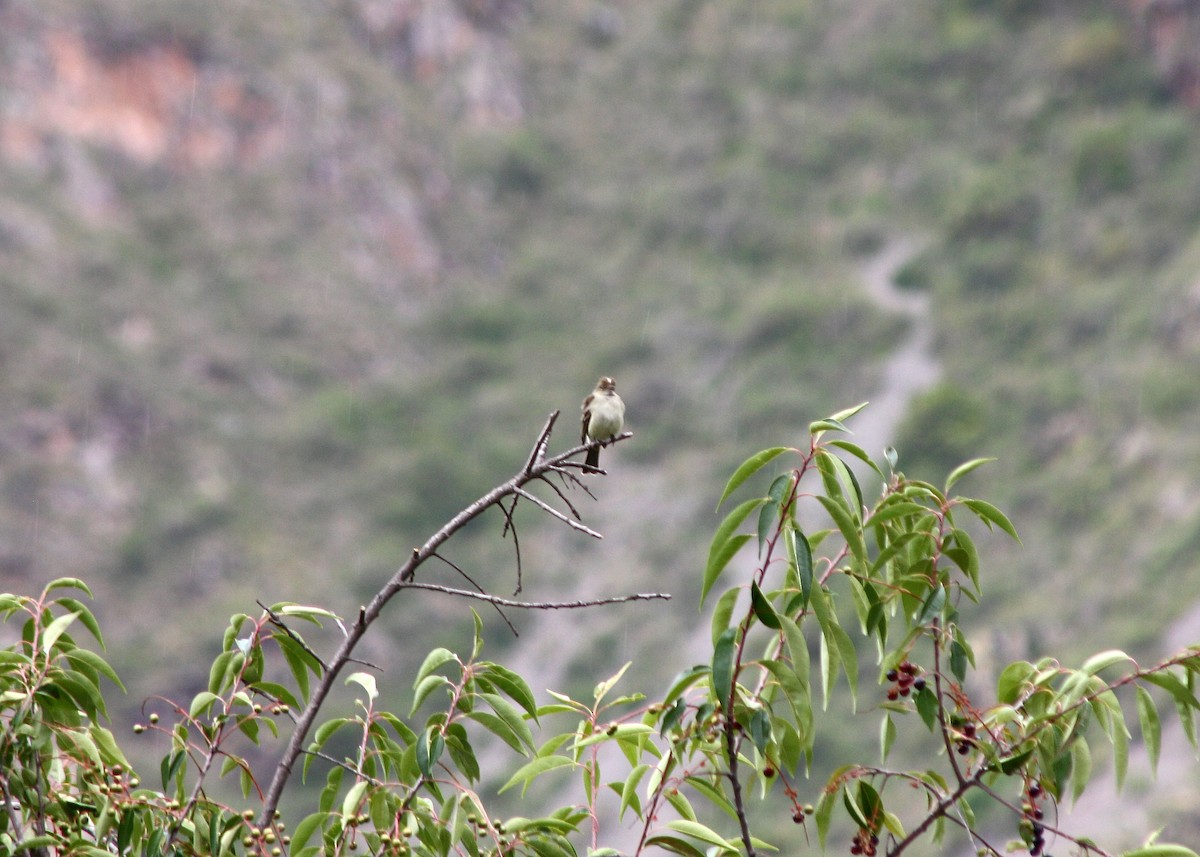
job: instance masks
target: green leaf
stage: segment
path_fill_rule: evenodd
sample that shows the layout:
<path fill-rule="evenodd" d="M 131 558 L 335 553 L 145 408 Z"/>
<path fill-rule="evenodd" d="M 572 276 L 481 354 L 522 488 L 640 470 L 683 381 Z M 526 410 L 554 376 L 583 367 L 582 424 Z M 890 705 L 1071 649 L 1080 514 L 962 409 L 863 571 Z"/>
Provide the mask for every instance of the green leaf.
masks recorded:
<path fill-rule="evenodd" d="M 734 627 L 728 629 L 719 637 L 715 646 L 712 664 L 712 689 L 715 700 L 724 711 L 729 704 L 732 695 L 733 667 L 738 629 Z"/>
<path fill-rule="evenodd" d="M 613 687 L 618 683 L 621 678 L 633 662 L 626 662 L 616 673 L 607 679 L 600 682 L 593 688 L 593 699 L 598 705 Z"/>
<path fill-rule="evenodd" d="M 697 682 L 701 677 L 710 673 L 710 666 L 698 664 L 680 672 L 671 683 L 663 700 L 663 706 L 670 705 L 681 696 L 686 690 Z"/>
<path fill-rule="evenodd" d="M 561 756 L 548 756 L 535 758 L 518 769 L 500 789 L 501 793 L 518 784 L 522 785 L 521 794 L 523 798 L 529 786 L 536 778 L 549 771 L 565 767 L 573 767 L 575 763 L 571 759 Z"/>
<path fill-rule="evenodd" d="M 444 676 L 438 675 L 428 675 L 417 685 L 412 706 L 409 713 L 409 717 L 413 716 L 432 692 L 439 688 L 444 686 L 453 687 L 449 679 Z"/>
<path fill-rule="evenodd" d="M 729 627 L 734 609 L 741 591 L 739 587 L 733 587 L 722 594 L 714 607 L 711 622 L 711 640 L 714 645 L 721 635 Z"/>
<path fill-rule="evenodd" d="M 998 686 L 997 697 L 1000 702 L 1012 705 L 1016 703 L 1024 691 L 1026 686 L 1036 671 L 1034 665 L 1026 661 L 1018 661 L 1010 664 L 1002 671 L 998 680 Z"/>
<path fill-rule="evenodd" d="M 780 620 L 772 604 L 763 593 L 756 582 L 751 583 L 751 606 L 755 615 L 764 626 L 773 630 L 780 630 Z"/>
<path fill-rule="evenodd" d="M 1121 857 L 1200 857 L 1196 852 L 1183 846 L 1163 843 L 1128 851 L 1122 853 Z"/>
<path fill-rule="evenodd" d="M 378 698 L 378 692 L 377 683 L 375 677 L 371 674 L 359 671 L 352 673 L 345 679 L 344 684 L 348 685 L 352 683 L 359 685 L 365 690 L 370 700 L 373 701 Z"/>
<path fill-rule="evenodd" d="M 833 610 L 829 595 L 824 587 L 818 586 L 814 588 L 811 603 L 822 632 L 823 655 L 825 659 L 823 673 L 824 685 L 824 707 L 828 706 L 829 694 L 836 679 L 836 672 L 840 663 L 846 675 L 850 688 L 852 707 L 856 702 L 857 678 L 857 654 L 852 641 L 838 622 Z"/>
<path fill-rule="evenodd" d="M 1079 738 L 1071 744 L 1072 770 L 1072 800 L 1076 802 L 1084 791 L 1091 775 L 1092 764 L 1090 748 L 1086 740 Z"/>
<path fill-rule="evenodd" d="M 867 561 L 867 553 L 862 531 L 852 513 L 846 506 L 827 496 L 821 495 L 816 498 L 827 512 L 842 535 L 856 559 L 865 566 Z"/>
<path fill-rule="evenodd" d="M 79 616 L 79 612 L 71 612 L 56 618 L 43 629 L 41 637 L 41 651 L 48 654 L 68 628 Z"/>
<path fill-rule="evenodd" d="M 710 828 L 697 822 L 684 819 L 679 819 L 667 823 L 667 827 L 684 835 L 716 847 L 727 853 L 738 854 L 740 850 L 730 845 L 723 837 Z"/>
<path fill-rule="evenodd" d="M 884 479 L 884 474 L 877 464 L 871 459 L 867 452 L 858 445 L 844 439 L 834 439 L 829 441 L 827 445 L 842 449 L 860 460 L 866 464 L 877 474 Z"/>
<path fill-rule="evenodd" d="M 728 481 L 717 505 L 718 509 L 733 492 L 751 476 L 775 458 L 787 451 L 788 447 L 773 447 L 759 452 L 742 463 Z"/>
<path fill-rule="evenodd" d="M 444 739 L 436 727 L 430 727 L 416 743 L 415 754 L 418 768 L 422 775 L 428 779 L 433 777 L 434 767 L 439 759 L 444 748 Z"/>
<path fill-rule="evenodd" d="M 1119 650 L 1114 649 L 1096 654 L 1085 661 L 1081 668 L 1081 672 L 1089 676 L 1094 675 L 1111 666 L 1122 661 L 1132 661 L 1129 655 Z"/>
<path fill-rule="evenodd" d="M 482 693 L 478 696 L 483 699 L 504 722 L 525 747 L 530 750 L 534 749 L 533 735 L 518 709 L 501 696 L 491 693 Z"/>
<path fill-rule="evenodd" d="M 700 602 L 701 607 L 708 593 L 721 573 L 732 558 L 751 537 L 747 534 L 734 535 L 734 532 L 751 512 L 765 501 L 762 497 L 746 501 L 734 508 L 718 527 L 711 542 L 703 580 Z"/>
<path fill-rule="evenodd" d="M 880 727 L 880 737 L 881 761 L 885 763 L 896 738 L 896 728 L 890 714 L 885 712 Z"/>
<path fill-rule="evenodd" d="M 220 697 L 213 693 L 208 691 L 202 691 L 195 696 L 189 709 L 189 717 L 194 718 L 205 712 L 216 702 L 220 700 Z"/>
<path fill-rule="evenodd" d="M 101 648 L 105 648 L 99 624 L 90 610 L 80 601 L 74 598 L 64 597 L 58 599 L 58 603 L 67 610 L 75 612 L 78 616 L 79 620 L 88 630 L 97 641 Z"/>
<path fill-rule="evenodd" d="M 944 491 L 948 496 L 952 487 L 962 478 L 974 470 L 983 465 L 996 460 L 995 458 L 976 458 L 960 465 L 953 470 L 947 478 L 944 489 Z"/>
<path fill-rule="evenodd" d="M 934 587 L 926 599 L 918 616 L 915 620 L 916 626 L 925 626 L 940 618 L 946 603 L 946 590 L 940 585 Z"/>
<path fill-rule="evenodd" d="M 440 647 L 434 649 L 428 653 L 417 672 L 413 682 L 413 688 L 416 689 L 421 683 L 424 678 L 444 664 L 450 661 L 456 660 L 456 655 L 447 649 Z"/>
<path fill-rule="evenodd" d="M 982 500 L 964 498 L 963 502 L 990 528 L 994 524 L 1016 541 L 1022 543 L 1010 520 L 994 505 Z"/>
<path fill-rule="evenodd" d="M 1123 720 L 1108 731 L 1113 747 L 1114 774 L 1118 792 L 1122 789 L 1128 765 L 1129 748 L 1128 743 L 1128 737 Z"/>
<path fill-rule="evenodd" d="M 517 673 L 498 664 L 488 663 L 486 671 L 486 675 L 488 679 L 528 713 L 533 720 L 537 723 L 537 706 L 532 690 L 524 678 Z"/>
<path fill-rule="evenodd" d="M 1157 709 L 1151 696 L 1145 688 L 1139 685 L 1136 688 L 1136 697 L 1141 731 L 1152 771 L 1156 774 L 1161 747 L 1161 724 Z"/>
<path fill-rule="evenodd" d="M 64 588 L 69 588 L 78 589 L 86 593 L 89 598 L 94 598 L 93 594 L 88 586 L 82 579 L 71 577 L 62 577 L 54 580 L 48 583 L 43 590 L 41 601 L 46 601 L 49 593 L 55 589 Z"/>
<path fill-rule="evenodd" d="M 785 542 L 788 552 L 789 561 L 796 568 L 802 594 L 802 606 L 807 608 L 811 594 L 813 579 L 813 568 L 811 547 L 805 535 L 793 522 L 784 531 Z"/>
<path fill-rule="evenodd" d="M 679 837 L 663 833 L 658 833 L 647 837 L 646 842 L 647 846 L 660 848 L 667 851 L 687 857 L 706 857 L 705 853 L 686 840 Z"/>

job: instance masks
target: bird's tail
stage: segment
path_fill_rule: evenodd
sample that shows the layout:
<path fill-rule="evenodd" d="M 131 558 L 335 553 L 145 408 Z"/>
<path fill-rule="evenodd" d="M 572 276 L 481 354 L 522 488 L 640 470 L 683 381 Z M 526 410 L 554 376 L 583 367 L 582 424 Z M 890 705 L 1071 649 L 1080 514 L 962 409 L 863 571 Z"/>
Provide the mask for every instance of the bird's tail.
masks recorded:
<path fill-rule="evenodd" d="M 597 445 L 588 450 L 585 461 L 586 465 L 593 468 L 598 468 L 600 447 Z"/>

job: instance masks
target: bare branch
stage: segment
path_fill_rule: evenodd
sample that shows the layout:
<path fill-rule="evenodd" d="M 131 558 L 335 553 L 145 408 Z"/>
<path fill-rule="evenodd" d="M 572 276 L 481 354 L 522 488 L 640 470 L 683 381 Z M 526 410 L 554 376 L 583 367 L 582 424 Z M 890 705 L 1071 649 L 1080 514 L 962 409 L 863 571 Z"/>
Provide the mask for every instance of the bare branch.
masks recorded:
<path fill-rule="evenodd" d="M 532 494 L 520 488 L 513 489 L 516 494 L 529 500 L 540 507 L 549 514 L 567 524 L 571 527 L 592 537 L 598 539 L 603 539 L 602 535 L 572 518 L 566 516 L 556 510 Z"/>
<path fill-rule="evenodd" d="M 274 772 L 259 819 L 259 826 L 264 829 L 270 826 L 288 780 L 317 717 L 341 670 L 350 659 L 354 650 L 372 623 L 378 619 L 387 603 L 402 589 L 419 588 L 414 583 L 415 571 L 426 560 L 436 555 L 438 548 L 468 523 L 507 497 L 525 496 L 549 513 L 568 521 L 572 526 L 598 538 L 599 534 L 572 521 L 523 490 L 524 485 L 554 472 L 579 481 L 574 475 L 566 473 L 568 468 L 588 469 L 582 463 L 571 460 L 591 447 L 595 442 L 581 444 L 549 457 L 545 456 L 552 428 L 559 414 L 553 412 L 541 430 L 525 464 L 517 474 L 493 488 L 452 517 L 419 548 L 414 548 L 411 554 L 367 604 L 362 607 L 346 634 L 300 715 Z M 589 602 L 530 604 L 462 590 L 463 596 L 504 606 L 538 609 L 562 609 L 572 607 L 598 606 L 626 601 L 667 598 L 664 594 L 634 595 Z M 611 444 L 632 437 L 631 433 L 625 432 L 604 443 Z M 461 594 L 448 590 L 446 594 Z"/>
<path fill-rule="evenodd" d="M 506 607 L 543 610 L 588 608 L 635 601 L 670 600 L 672 595 L 665 593 L 635 593 L 619 596 L 606 597 L 590 600 L 582 600 L 555 602 L 528 602 L 495 596 L 486 593 L 452 588 L 439 585 L 415 582 L 402 584 L 403 589 L 418 589 L 437 592 L 447 595 L 464 597 Z"/>

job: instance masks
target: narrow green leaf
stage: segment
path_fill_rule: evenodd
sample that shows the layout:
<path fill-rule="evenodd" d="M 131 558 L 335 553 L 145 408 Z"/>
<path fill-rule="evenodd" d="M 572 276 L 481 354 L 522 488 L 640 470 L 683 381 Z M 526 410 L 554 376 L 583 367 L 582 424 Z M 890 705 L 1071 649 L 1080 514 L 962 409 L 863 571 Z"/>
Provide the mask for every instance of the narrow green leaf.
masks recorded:
<path fill-rule="evenodd" d="M 885 763 L 896 738 L 896 728 L 890 713 L 885 712 L 880 727 L 880 739 L 881 761 Z"/>
<path fill-rule="evenodd" d="M 1152 772 L 1156 773 L 1161 747 L 1161 724 L 1155 704 L 1149 692 L 1139 684 L 1136 688 L 1137 705 L 1142 736 L 1147 751 Z"/>
<path fill-rule="evenodd" d="M 1072 800 L 1076 802 L 1084 791 L 1090 778 L 1092 769 L 1092 762 L 1090 748 L 1086 740 L 1079 738 L 1071 744 L 1072 768 Z"/>
<path fill-rule="evenodd" d="M 946 602 L 946 592 L 943 586 L 938 585 L 933 588 L 926 599 L 919 614 L 914 621 L 917 626 L 925 626 L 937 619 L 941 618 Z"/>
<path fill-rule="evenodd" d="M 974 470 L 983 465 L 996 460 L 995 458 L 976 458 L 960 465 L 953 470 L 947 478 L 944 489 L 944 492 L 948 495 L 954 485 L 962 478 Z"/>
<path fill-rule="evenodd" d="M 743 462 L 737 469 L 728 481 L 717 505 L 718 509 L 733 492 L 751 476 L 779 455 L 787 451 L 788 447 L 775 447 L 761 451 Z"/>
<path fill-rule="evenodd" d="M 764 626 L 773 630 L 780 630 L 780 620 L 772 604 L 763 593 L 756 582 L 751 583 L 751 606 L 755 615 Z"/>
<path fill-rule="evenodd" d="M 988 526 L 995 525 L 1019 543 L 1021 542 L 1016 530 L 1009 519 L 994 505 L 982 500 L 964 498 L 963 502 Z"/>
<path fill-rule="evenodd" d="M 1118 792 L 1122 789 L 1128 766 L 1129 747 L 1128 742 L 1128 736 L 1123 719 L 1117 718 L 1121 721 L 1108 731 L 1113 747 L 1114 773 Z"/>
<path fill-rule="evenodd" d="M 679 698 L 685 691 L 703 676 L 709 673 L 710 669 L 708 665 L 698 664 L 682 671 L 678 674 L 669 686 L 663 700 L 663 705 L 669 705 Z"/>
<path fill-rule="evenodd" d="M 596 704 L 601 702 L 608 693 L 619 681 L 632 664 L 632 662 L 626 662 L 616 673 L 607 679 L 600 682 L 593 688 L 593 698 Z"/>
<path fill-rule="evenodd" d="M 657 847 L 670 852 L 688 857 L 706 857 L 705 852 L 699 849 L 683 838 L 663 833 L 657 833 L 646 838 L 647 847 Z"/>
<path fill-rule="evenodd" d="M 730 625 L 734 609 L 741 591 L 740 587 L 733 587 L 722 594 L 715 604 L 711 621 L 711 638 L 713 645 Z"/>
<path fill-rule="evenodd" d="M 733 663 L 736 650 L 737 628 L 728 628 L 718 639 L 714 649 L 712 665 L 712 676 L 714 700 L 724 711 L 729 704 L 732 693 L 733 671 Z"/>
<path fill-rule="evenodd" d="M 521 794 L 523 798 L 529 786 L 536 778 L 549 771 L 565 767 L 573 767 L 575 763 L 571 759 L 561 756 L 548 756 L 535 758 L 518 769 L 500 789 L 501 793 L 518 784 L 522 785 Z"/>
<path fill-rule="evenodd" d="M 49 654 L 68 627 L 79 617 L 79 612 L 71 612 L 56 618 L 45 627 L 42 632 L 40 644 L 41 652 Z"/>
<path fill-rule="evenodd" d="M 80 623 L 84 625 L 96 640 L 102 649 L 105 647 L 99 624 L 94 616 L 87 606 L 77 599 L 69 597 L 58 598 L 58 603 L 67 610 L 75 612 L 78 616 Z"/>
<path fill-rule="evenodd" d="M 524 678 L 515 672 L 498 664 L 488 663 L 486 671 L 487 678 L 528 713 L 533 720 L 537 723 L 537 705 L 531 688 Z"/>
<path fill-rule="evenodd" d="M 857 525 L 855 516 L 842 504 L 827 496 L 821 495 L 816 498 L 827 512 L 849 547 L 855 558 L 865 566 L 867 561 L 867 551 L 861 528 Z"/>
<path fill-rule="evenodd" d="M 429 652 L 417 672 L 413 682 L 414 690 L 420 685 L 424 678 L 444 664 L 456 659 L 456 655 L 447 649 L 440 647 Z"/>
<path fill-rule="evenodd" d="M 1081 668 L 1081 672 L 1089 676 L 1095 675 L 1107 668 L 1122 661 L 1132 661 L 1129 655 L 1119 650 L 1113 649 L 1094 655 L 1086 660 Z"/>
<path fill-rule="evenodd" d="M 883 478 L 884 474 L 877 464 L 872 460 L 866 451 L 856 444 L 843 439 L 833 439 L 828 442 L 828 446 L 833 446 L 844 450 L 868 465 L 876 474 Z"/>
<path fill-rule="evenodd" d="M 813 580 L 813 568 L 811 547 L 803 532 L 793 523 L 785 529 L 784 534 L 790 563 L 796 568 L 802 594 L 802 606 L 806 608 L 810 599 Z"/>
<path fill-rule="evenodd" d="M 747 534 L 734 535 L 735 531 L 752 511 L 766 501 L 762 498 L 755 498 L 744 502 L 732 510 L 721 523 L 714 534 L 710 547 L 703 580 L 700 602 L 701 607 L 708 593 L 730 560 L 751 537 Z"/>
<path fill-rule="evenodd" d="M 679 819 L 667 823 L 667 827 L 684 835 L 716 847 L 727 853 L 738 854 L 740 850 L 730 845 L 723 837 L 710 828 L 697 822 L 684 819 Z"/>
<path fill-rule="evenodd" d="M 520 742 L 530 750 L 534 749 L 533 735 L 530 728 L 521 715 L 518 709 L 501 696 L 491 693 L 478 694 L 508 726 L 514 735 L 519 738 Z"/>
<path fill-rule="evenodd" d="M 46 601 L 49 593 L 55 589 L 64 588 L 69 588 L 78 589 L 86 593 L 89 598 L 94 598 L 93 594 L 88 586 L 82 579 L 71 577 L 62 577 L 49 582 L 44 588 L 42 594 L 42 601 Z"/>

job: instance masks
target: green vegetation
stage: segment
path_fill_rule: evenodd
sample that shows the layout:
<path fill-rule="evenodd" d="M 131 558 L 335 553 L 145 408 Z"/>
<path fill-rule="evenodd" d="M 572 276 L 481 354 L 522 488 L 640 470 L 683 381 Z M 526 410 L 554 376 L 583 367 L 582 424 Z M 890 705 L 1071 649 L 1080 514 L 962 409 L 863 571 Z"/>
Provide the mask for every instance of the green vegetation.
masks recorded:
<path fill-rule="evenodd" d="M 981 614 L 1034 660 L 1047 645 L 1077 660 L 1097 646 L 1081 629 L 1100 628 L 1137 657 L 1157 657 L 1159 632 L 1190 605 L 1178 594 L 1200 590 L 1193 487 L 1200 472 L 1200 312 L 1194 274 L 1200 267 L 1200 137 L 1195 114 L 1173 100 L 1124 4 L 1113 2 L 794 0 L 428 4 L 444 18 L 404 18 L 411 4 L 342 3 L 317 11 L 305 3 L 13 0 L 0 6 L 1 116 L 62 104 L 52 37 L 79 33 L 96 64 L 84 77 L 176 47 L 195 73 L 153 75 L 140 65 L 119 79 L 160 83 L 172 145 L 149 160 L 69 123 L 37 131 L 34 153 L 0 155 L 0 574 L 36 591 L 46 579 L 87 574 L 133 702 L 113 715 L 127 721 L 147 693 L 191 689 L 203 657 L 189 617 L 244 609 L 247 596 L 282 592 L 349 616 L 427 530 L 508 471 L 545 415 L 562 408 L 559 438 L 599 372 L 617 377 L 637 439 L 620 450 L 608 531 L 623 533 L 624 553 L 568 557 L 537 581 L 554 594 L 606 574 L 631 587 L 652 573 L 664 589 L 690 594 L 712 512 L 697 501 L 746 446 L 788 438 L 800 416 L 871 397 L 904 327 L 860 289 L 860 265 L 897 235 L 921 238 L 925 250 L 900 272 L 903 286 L 930 294 L 942 383 L 913 403 L 896 439 L 902 472 L 921 479 L 973 454 L 996 456 L 1004 465 L 979 474 L 980 492 L 1012 511 L 1028 549 L 986 542 L 1003 574 Z M 429 630 L 410 620 L 389 631 L 398 650 L 413 651 Z M 483 539 L 463 539 L 454 560 L 466 566 L 488 557 Z M 187 154 L 230 139 L 237 143 L 211 162 Z"/>
<path fill-rule="evenodd" d="M 133 765 L 108 727 L 107 689 L 122 686 L 115 670 L 71 633 L 85 631 L 103 648 L 100 625 L 79 595 L 92 595 L 82 579 L 55 579 L 36 597 L 0 593 L 0 618 L 20 625 L 20 638 L 0 655 L 0 848 L 32 857 L 127 855 L 441 855 L 560 857 L 669 853 L 690 857 L 826 850 L 873 857 L 922 853 L 941 845 L 994 857 L 1018 851 L 1041 857 L 1053 848 L 1106 857 L 1114 853 L 1063 822 L 1059 808 L 1087 792 L 1098 747 L 1108 746 L 1119 787 L 1127 775 L 1134 716 L 1153 771 L 1163 747 L 1162 703 L 1171 701 L 1194 749 L 1200 647 L 1193 646 L 1145 668 L 1121 650 L 1108 649 L 1069 669 L 1050 656 L 1001 667 L 995 692 L 973 690 L 976 655 L 959 607 L 980 599 L 987 578 L 973 530 L 1018 536 L 1007 516 L 988 502 L 951 493 L 987 460 L 958 465 L 939 487 L 881 467 L 843 435 L 860 406 L 810 424 L 807 445 L 764 449 L 737 466 L 719 500 L 729 510 L 715 530 L 700 580 L 700 606 L 711 605 L 711 635 L 701 664 L 672 663 L 680 672 L 649 695 L 625 690 L 628 663 L 582 696 L 535 692 L 524 675 L 484 656 L 484 623 L 476 611 L 469 655 L 437 645 L 404 677 L 356 659 L 357 646 L 378 626 L 389 600 L 431 588 L 501 610 L 658 609 L 661 592 L 569 603 L 517 602 L 482 589 L 456 590 L 431 581 L 426 566 L 471 517 L 498 506 L 511 524 L 517 504 L 543 493 L 556 520 L 586 532 L 562 491 L 584 483 L 578 451 L 548 456 L 542 443 L 518 474 L 490 491 L 421 546 L 353 618 L 343 620 L 322 607 L 280 602 L 258 614 L 234 613 L 203 688 L 189 702 L 148 699 L 132 733 L 165 748 L 155 779 Z M 831 699 L 846 728 L 877 734 L 879 763 L 845 755 L 826 736 Z M 1160 842 L 1157 832 L 1123 857 L 1197 857 L 1188 847 Z M 299 778 L 322 778 L 320 794 L 296 799 L 297 819 L 279 809 L 285 793 Z M 848 461 L 863 462 L 886 487 L 867 507 Z M 412 687 L 412 700 L 390 710 L 382 690 L 399 679 Z M 514 796 L 540 787 L 541 809 L 511 815 Z M 772 471 L 778 473 L 758 496 L 732 503 Z M 237 779 L 241 797 L 218 798 L 222 778 Z M 677 631 L 678 649 L 638 653 L 668 660 L 689 641 Z M 602 644 L 582 619 L 574 635 Z M 341 701 L 326 695 L 343 683 L 353 695 Z M 256 752 L 283 743 L 280 757 Z"/>

